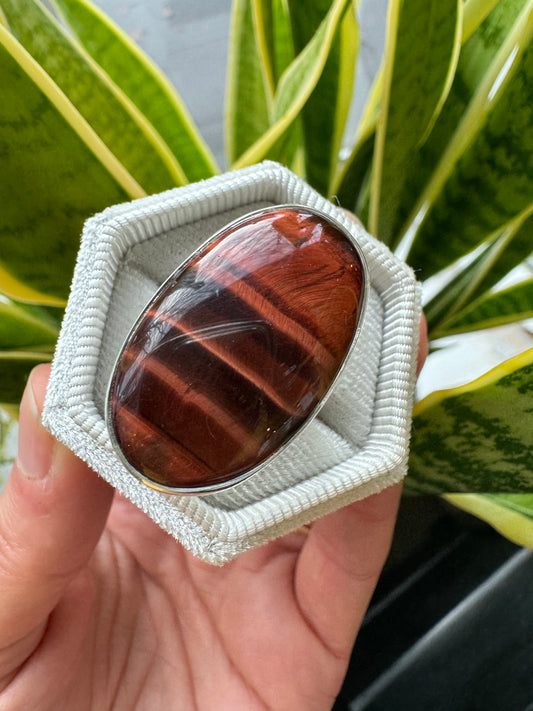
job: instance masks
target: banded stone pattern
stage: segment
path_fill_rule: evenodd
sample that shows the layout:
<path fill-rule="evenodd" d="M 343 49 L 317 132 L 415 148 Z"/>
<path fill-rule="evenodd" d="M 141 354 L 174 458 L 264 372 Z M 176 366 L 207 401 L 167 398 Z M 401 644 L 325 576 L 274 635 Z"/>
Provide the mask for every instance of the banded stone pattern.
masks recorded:
<path fill-rule="evenodd" d="M 317 407 L 338 372 L 352 343 L 359 317 L 363 285 L 363 265 L 352 243 L 332 222 L 306 208 L 287 207 L 260 211 L 232 224 L 210 242 L 163 285 L 143 315 L 123 350 L 110 386 L 109 407 L 112 436 L 129 468 L 151 485 L 180 492 L 213 490 L 239 480 L 280 449 Z"/>

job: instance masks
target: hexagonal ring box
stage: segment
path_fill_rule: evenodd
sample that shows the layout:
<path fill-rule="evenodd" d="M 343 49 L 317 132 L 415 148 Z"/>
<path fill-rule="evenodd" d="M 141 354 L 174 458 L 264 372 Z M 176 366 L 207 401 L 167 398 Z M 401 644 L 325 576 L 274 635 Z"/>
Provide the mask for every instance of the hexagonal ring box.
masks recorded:
<path fill-rule="evenodd" d="M 336 206 L 327 201 L 287 169 L 275 163 L 267 162 L 111 208 L 86 221 L 67 310 L 55 354 L 42 420 L 51 433 L 194 554 L 209 563 L 221 565 L 245 551 L 287 533 L 349 503 L 373 494 L 401 480 L 406 472 L 417 354 L 421 291 L 410 269 Z M 320 408 L 296 434 L 253 475 L 229 487 L 197 495 L 175 494 L 162 487 L 151 487 L 130 472 L 111 437 L 105 420 L 109 382 L 126 337 L 167 278 L 213 235 L 239 217 L 277 205 L 298 205 L 317 211 L 342 227 L 361 251 L 368 271 L 368 286 L 356 340 Z"/>

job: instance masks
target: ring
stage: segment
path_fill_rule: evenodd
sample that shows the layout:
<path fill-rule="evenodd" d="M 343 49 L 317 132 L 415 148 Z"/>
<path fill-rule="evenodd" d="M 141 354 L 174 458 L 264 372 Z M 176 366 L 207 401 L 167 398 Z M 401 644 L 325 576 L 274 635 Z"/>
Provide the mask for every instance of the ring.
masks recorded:
<path fill-rule="evenodd" d="M 115 364 L 106 399 L 106 420 L 111 442 L 125 468 L 148 486 L 171 494 L 205 494 L 228 488 L 257 473 L 315 417 L 331 391 L 354 346 L 358 334 L 368 290 L 368 272 L 363 255 L 353 236 L 337 221 L 313 208 L 297 205 L 277 205 L 252 212 L 221 228 L 170 275 L 144 309 L 126 338 Z"/>

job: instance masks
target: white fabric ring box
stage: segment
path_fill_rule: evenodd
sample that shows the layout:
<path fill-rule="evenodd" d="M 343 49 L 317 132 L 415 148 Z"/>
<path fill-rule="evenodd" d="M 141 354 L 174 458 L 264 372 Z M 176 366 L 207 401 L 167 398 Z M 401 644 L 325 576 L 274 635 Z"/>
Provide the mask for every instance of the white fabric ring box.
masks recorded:
<path fill-rule="evenodd" d="M 271 161 L 107 209 L 86 222 L 68 305 L 57 346 L 42 419 L 49 431 L 189 550 L 204 561 L 220 566 L 246 550 L 270 541 L 339 508 L 399 482 L 406 475 L 421 311 L 420 289 L 411 270 L 339 208 L 327 201 L 289 170 Z M 126 470 L 111 444 L 104 416 L 107 387 L 117 355 L 136 318 L 169 274 L 216 231 L 236 218 L 261 207 L 289 203 L 312 207 L 337 220 L 352 234 L 364 253 L 369 273 L 370 288 L 357 342 L 319 415 L 257 474 L 227 490 L 203 496 L 181 496 L 160 492 L 143 484 Z"/>

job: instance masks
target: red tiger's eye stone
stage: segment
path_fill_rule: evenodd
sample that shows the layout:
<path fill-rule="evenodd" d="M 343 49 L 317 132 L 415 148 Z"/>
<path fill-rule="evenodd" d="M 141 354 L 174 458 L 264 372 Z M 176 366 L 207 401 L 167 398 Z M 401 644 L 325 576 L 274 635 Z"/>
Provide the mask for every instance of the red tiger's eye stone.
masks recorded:
<path fill-rule="evenodd" d="M 109 391 L 108 412 L 112 436 L 127 466 L 149 484 L 182 491 L 211 491 L 241 479 L 283 446 L 314 411 L 330 387 L 352 343 L 359 316 L 364 281 L 362 260 L 346 235 L 328 219 L 302 206 L 262 210 L 239 220 L 214 237 L 160 288 L 123 348 Z"/>

